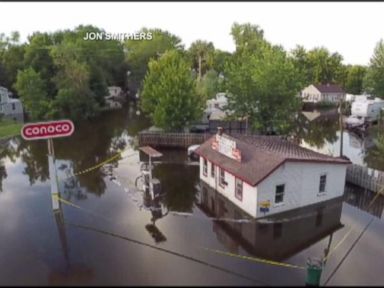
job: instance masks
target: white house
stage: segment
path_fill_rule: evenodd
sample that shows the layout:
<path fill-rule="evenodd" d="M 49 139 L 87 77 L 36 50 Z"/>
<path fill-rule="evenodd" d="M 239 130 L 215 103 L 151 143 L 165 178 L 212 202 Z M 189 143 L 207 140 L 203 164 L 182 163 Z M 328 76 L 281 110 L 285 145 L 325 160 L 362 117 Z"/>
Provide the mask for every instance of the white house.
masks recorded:
<path fill-rule="evenodd" d="M 21 102 L 19 99 L 11 98 L 11 93 L 5 88 L 0 86 L 0 114 L 7 116 L 5 117 L 14 118 L 20 118 L 23 114 L 23 107 Z"/>
<path fill-rule="evenodd" d="M 223 195 L 236 205 L 253 217 L 258 218 L 321 202 L 342 196 L 344 191 L 346 168 L 350 161 L 318 153 L 304 148 L 275 136 L 252 136 L 240 135 L 235 138 L 219 132 L 199 147 L 195 152 L 200 158 L 200 179 Z"/>
<path fill-rule="evenodd" d="M 206 108 L 204 111 L 203 119 L 202 119 L 204 124 L 205 123 L 212 119 L 213 120 L 223 120 L 227 115 L 226 111 L 224 113 L 225 108 L 228 104 L 228 101 L 226 96 L 225 93 L 217 93 L 215 98 L 209 99 L 206 102 Z"/>
<path fill-rule="evenodd" d="M 110 86 L 109 88 L 108 86 L 108 91 L 109 95 L 106 97 L 117 97 L 121 95 L 122 94 L 122 90 L 121 87 L 115 86 Z"/>
<path fill-rule="evenodd" d="M 104 96 L 107 109 L 113 110 L 114 109 L 118 109 L 122 108 L 122 104 L 121 103 L 123 100 L 123 93 L 121 87 L 115 86 L 109 86 L 108 89 L 108 95 Z"/>
<path fill-rule="evenodd" d="M 323 102 L 338 103 L 345 98 L 345 93 L 340 86 L 333 84 L 312 84 L 302 90 L 300 94 L 301 98 L 302 98 L 303 102 L 307 102 L 316 103 Z"/>

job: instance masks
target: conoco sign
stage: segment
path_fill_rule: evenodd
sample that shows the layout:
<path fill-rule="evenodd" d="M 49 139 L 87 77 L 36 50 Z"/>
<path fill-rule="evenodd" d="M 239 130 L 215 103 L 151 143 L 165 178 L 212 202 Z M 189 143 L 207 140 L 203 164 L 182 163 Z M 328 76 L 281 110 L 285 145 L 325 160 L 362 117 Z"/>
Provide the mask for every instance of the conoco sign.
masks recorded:
<path fill-rule="evenodd" d="M 29 123 L 23 126 L 21 132 L 22 137 L 26 140 L 32 140 L 45 139 L 61 137 L 66 137 L 72 135 L 74 131 L 74 125 L 72 121 L 68 120 L 59 120 L 57 121 L 44 122 L 34 123 Z"/>

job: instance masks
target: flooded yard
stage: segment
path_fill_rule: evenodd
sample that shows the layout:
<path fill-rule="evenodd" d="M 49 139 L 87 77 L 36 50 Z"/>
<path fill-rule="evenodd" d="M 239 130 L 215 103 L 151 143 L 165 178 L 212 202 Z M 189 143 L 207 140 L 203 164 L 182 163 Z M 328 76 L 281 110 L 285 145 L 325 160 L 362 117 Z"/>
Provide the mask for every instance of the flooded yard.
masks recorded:
<path fill-rule="evenodd" d="M 46 140 L 26 142 L 19 137 L 13 138 L 1 152 L 0 237 L 0 285 L 298 285 L 305 285 L 307 257 L 327 257 L 321 280 L 321 285 L 378 285 L 384 283 L 384 275 L 380 272 L 384 261 L 382 245 L 384 223 L 382 219 L 384 199 L 349 185 L 343 198 L 283 214 L 254 220 L 226 199 L 200 182 L 197 163 L 189 160 L 185 150 L 161 150 L 164 156 L 155 161 L 154 177 L 159 179 L 162 194 L 159 203 L 150 203 L 147 195 L 136 188 L 142 159 L 134 138 L 140 130 L 149 126 L 148 120 L 136 115 L 134 108 L 108 113 L 96 121 L 78 125 L 72 137 L 54 140 L 61 202 L 59 211 L 53 212 L 48 169 Z M 119 150 L 123 151 L 120 158 L 104 165 L 99 164 L 115 155 Z"/>

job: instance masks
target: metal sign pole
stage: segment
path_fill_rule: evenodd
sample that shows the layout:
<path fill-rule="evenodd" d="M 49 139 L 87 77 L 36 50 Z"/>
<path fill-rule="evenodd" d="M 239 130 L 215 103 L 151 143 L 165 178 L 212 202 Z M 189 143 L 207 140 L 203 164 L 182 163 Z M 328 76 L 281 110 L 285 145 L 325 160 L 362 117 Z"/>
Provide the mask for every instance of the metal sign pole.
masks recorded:
<path fill-rule="evenodd" d="M 59 193 L 57 177 L 56 169 L 55 164 L 55 159 L 53 142 L 52 138 L 47 139 L 48 149 L 48 157 L 49 171 L 49 175 L 51 183 L 51 188 L 52 206 L 53 210 L 57 210 L 60 208 L 59 205 L 58 195 Z"/>

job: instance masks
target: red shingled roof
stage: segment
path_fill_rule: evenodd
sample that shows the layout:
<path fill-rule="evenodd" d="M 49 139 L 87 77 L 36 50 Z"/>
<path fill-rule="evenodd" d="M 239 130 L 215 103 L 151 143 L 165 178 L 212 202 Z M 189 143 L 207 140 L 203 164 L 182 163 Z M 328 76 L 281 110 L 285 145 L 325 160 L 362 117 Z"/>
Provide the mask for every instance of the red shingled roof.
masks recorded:
<path fill-rule="evenodd" d="M 235 138 L 225 134 L 223 136 L 236 141 L 236 146 L 241 152 L 242 161 L 239 162 L 224 155 L 212 149 L 211 144 L 216 136 L 211 137 L 194 152 L 205 158 L 242 180 L 253 186 L 257 185 L 280 166 L 287 161 L 296 162 L 314 162 L 323 163 L 346 164 L 350 164 L 350 161 L 340 158 L 330 156 L 315 152 L 292 143 L 277 136 L 251 136 L 239 135 Z"/>
<path fill-rule="evenodd" d="M 322 93 L 344 93 L 343 89 L 338 85 L 334 84 L 315 84 L 314 86 Z"/>

